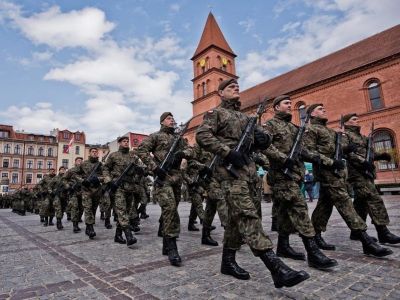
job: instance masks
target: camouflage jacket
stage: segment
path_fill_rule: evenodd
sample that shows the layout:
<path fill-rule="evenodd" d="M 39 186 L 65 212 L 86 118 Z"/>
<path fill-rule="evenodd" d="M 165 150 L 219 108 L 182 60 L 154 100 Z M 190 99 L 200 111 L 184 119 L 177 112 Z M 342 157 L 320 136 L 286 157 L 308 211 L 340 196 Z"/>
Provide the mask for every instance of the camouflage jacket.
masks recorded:
<path fill-rule="evenodd" d="M 310 121 L 311 124 L 306 129 L 303 140 L 304 145 L 307 145 L 307 150 L 313 155 L 319 155 L 321 159 L 321 166 L 318 168 L 314 167 L 314 177 L 316 181 L 320 181 L 326 183 L 336 181 L 333 179 L 341 178 L 345 178 L 347 173 L 346 169 L 339 171 L 339 177 L 335 176 L 331 167 L 334 161 L 336 135 L 336 131 L 326 126 L 327 122 L 327 119 L 312 117 Z M 342 140 L 342 148 L 347 145 L 344 137 Z"/>
<path fill-rule="evenodd" d="M 196 134 L 196 140 L 200 147 L 204 148 L 207 151 L 219 155 L 222 159 L 226 157 L 233 148 L 237 145 L 250 117 L 239 111 L 240 102 L 229 100 L 222 100 L 221 106 L 215 109 L 208 111 L 205 116 L 203 122 L 198 128 Z M 239 180 L 250 181 L 256 171 L 254 162 L 252 160 L 251 163 L 238 170 L 240 178 Z M 222 180 L 234 180 L 233 176 L 229 174 L 225 167 L 220 163 L 216 168 L 213 175 Z"/>
<path fill-rule="evenodd" d="M 144 169 L 145 165 L 141 162 L 138 156 L 133 151 L 129 151 L 129 149 L 124 149 L 120 148 L 119 150 L 110 154 L 104 165 L 103 170 L 104 182 L 107 183 L 118 178 L 123 172 L 126 168 L 132 161 L 135 165 Z M 133 187 L 140 184 L 140 180 L 142 176 L 136 175 L 134 168 L 131 169 L 124 178 L 124 182 L 123 186 L 128 189 L 128 186 Z"/>
<path fill-rule="evenodd" d="M 67 170 L 63 178 L 65 184 L 67 189 L 70 189 L 70 190 L 70 192 L 79 192 L 81 188 L 82 179 L 80 175 L 79 174 L 79 166 L 75 166 L 70 169 Z M 73 190 L 71 190 L 71 189 L 75 189 Z"/>
<path fill-rule="evenodd" d="M 93 170 L 97 163 L 99 163 L 99 165 L 95 173 L 99 180 L 103 181 L 102 173 L 103 171 L 102 170 L 103 166 L 101 162 L 99 162 L 98 158 L 90 158 L 89 156 L 89 159 L 84 161 L 81 165 L 77 166 L 77 170 L 76 174 L 79 178 L 80 182 L 88 178 Z M 83 187 L 83 190 L 89 190 L 87 188 Z M 96 190 L 96 188 L 89 187 L 92 189 Z"/>
<path fill-rule="evenodd" d="M 184 173 L 183 174 L 184 179 L 189 186 L 194 183 L 200 170 L 206 166 L 207 159 L 211 155 L 206 155 L 206 152 L 201 149 L 198 144 L 195 144 L 192 148 L 192 156 L 187 162 L 187 167 Z"/>
<path fill-rule="evenodd" d="M 267 156 L 270 162 L 270 171 L 268 174 L 268 180 L 270 185 L 271 185 L 282 180 L 289 180 L 287 176 L 283 173 L 283 166 L 290 152 L 295 140 L 299 128 L 291 122 L 291 115 L 282 113 L 276 113 L 274 117 L 265 123 L 264 128 L 272 137 L 272 144 L 264 152 Z M 292 171 L 294 181 L 298 182 L 302 182 L 304 177 L 304 163 L 301 156 L 296 162 Z"/>
<path fill-rule="evenodd" d="M 66 185 L 64 177 L 66 175 L 60 173 L 55 176 L 52 179 L 49 184 L 50 187 L 55 196 L 56 196 L 55 192 L 56 194 L 57 192 L 57 196 L 66 197 Z"/>
<path fill-rule="evenodd" d="M 40 190 L 43 194 L 44 193 L 50 194 L 52 191 L 51 186 L 50 184 L 53 179 L 55 175 L 46 174 L 40 182 L 39 184 L 40 186 Z"/>

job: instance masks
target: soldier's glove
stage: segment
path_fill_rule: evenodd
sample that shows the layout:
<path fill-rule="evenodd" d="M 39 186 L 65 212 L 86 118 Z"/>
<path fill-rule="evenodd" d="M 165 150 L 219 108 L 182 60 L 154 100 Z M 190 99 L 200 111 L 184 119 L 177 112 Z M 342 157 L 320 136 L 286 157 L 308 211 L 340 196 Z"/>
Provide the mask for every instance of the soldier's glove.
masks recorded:
<path fill-rule="evenodd" d="M 178 151 L 174 153 L 174 159 L 172 165 L 173 168 L 176 169 L 180 167 L 181 163 L 183 158 L 185 158 L 185 153 L 182 151 Z"/>
<path fill-rule="evenodd" d="M 135 169 L 135 173 L 140 176 L 144 176 L 145 174 L 146 173 L 144 168 L 140 167 L 136 167 Z"/>
<path fill-rule="evenodd" d="M 90 182 L 86 179 L 85 178 L 82 182 L 82 186 L 85 186 L 83 187 L 89 188 L 90 186 Z"/>
<path fill-rule="evenodd" d="M 265 165 L 265 161 L 257 155 L 255 155 L 254 157 L 253 155 L 253 160 L 256 164 L 260 166 L 264 166 Z"/>
<path fill-rule="evenodd" d="M 334 160 L 333 165 L 332 163 L 331 169 L 336 170 L 343 170 L 345 168 L 345 164 L 343 160 Z"/>
<path fill-rule="evenodd" d="M 118 188 L 118 186 L 115 181 L 112 181 L 108 183 L 108 186 L 110 187 L 108 187 L 111 192 L 114 193 Z"/>
<path fill-rule="evenodd" d="M 374 164 L 369 162 L 370 161 L 364 160 L 366 161 L 363 161 L 362 165 L 365 171 L 367 171 L 371 173 L 373 173 L 375 170 L 375 166 Z"/>
<path fill-rule="evenodd" d="M 384 160 L 388 162 L 390 162 L 392 158 L 390 154 L 385 152 L 386 153 L 376 154 L 374 160 Z"/>
<path fill-rule="evenodd" d="M 348 146 L 344 147 L 343 148 L 343 154 L 348 155 L 348 154 L 356 152 L 357 148 L 357 145 L 353 143 L 349 143 Z"/>
<path fill-rule="evenodd" d="M 93 176 L 90 180 L 90 184 L 94 187 L 96 188 L 100 186 L 101 184 L 101 183 L 98 177 L 97 176 Z"/>
<path fill-rule="evenodd" d="M 164 181 L 167 175 L 167 172 L 163 169 L 157 166 L 153 171 L 153 174 L 158 177 L 161 181 Z"/>
<path fill-rule="evenodd" d="M 284 169 L 287 169 L 285 168 L 292 170 L 294 169 L 295 164 L 295 160 L 291 158 L 288 157 L 285 161 L 283 165 Z"/>
<path fill-rule="evenodd" d="M 258 129 L 255 129 L 254 134 L 254 145 L 257 149 L 264 150 L 268 148 L 271 143 L 271 137 L 266 133 Z"/>
<path fill-rule="evenodd" d="M 208 166 L 204 166 L 199 172 L 199 177 L 202 178 L 210 178 L 212 175 L 212 171 Z"/>
<path fill-rule="evenodd" d="M 245 159 L 242 154 L 242 153 L 239 152 L 234 150 L 231 150 L 225 158 L 225 159 L 227 163 L 231 163 L 235 168 L 239 169 L 244 167 L 246 163 L 245 160 Z"/>

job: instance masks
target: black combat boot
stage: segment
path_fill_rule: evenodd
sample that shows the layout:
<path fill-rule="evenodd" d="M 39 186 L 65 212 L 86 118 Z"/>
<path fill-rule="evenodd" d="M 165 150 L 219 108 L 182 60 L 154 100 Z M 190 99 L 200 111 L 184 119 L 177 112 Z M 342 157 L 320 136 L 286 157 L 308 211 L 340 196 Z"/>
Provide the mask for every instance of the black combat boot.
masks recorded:
<path fill-rule="evenodd" d="M 162 227 L 162 223 L 160 221 L 159 224 L 157 236 L 159 237 L 163 237 Z"/>
<path fill-rule="evenodd" d="M 202 234 L 201 243 L 205 245 L 216 246 L 218 246 L 218 242 L 212 239 L 212 237 L 210 235 L 210 229 L 203 225 L 202 232 Z"/>
<path fill-rule="evenodd" d="M 41 223 L 45 222 L 45 217 L 44 216 L 40 216 L 40 221 Z"/>
<path fill-rule="evenodd" d="M 334 245 L 326 243 L 323 238 L 322 239 L 321 233 L 316 233 L 315 237 L 315 241 L 317 245 L 320 249 L 327 250 L 332 250 L 332 251 L 336 249 Z"/>
<path fill-rule="evenodd" d="M 112 225 L 110 221 L 110 218 L 105 218 L 105 225 L 104 223 L 105 227 L 105 228 L 110 229 L 112 229 Z"/>
<path fill-rule="evenodd" d="M 39 214 L 39 209 L 35 209 L 34 212 L 35 214 Z"/>
<path fill-rule="evenodd" d="M 62 224 L 61 218 L 57 218 L 56 226 L 58 230 L 62 230 L 64 228 Z"/>
<path fill-rule="evenodd" d="M 221 273 L 226 275 L 230 275 L 238 279 L 243 280 L 247 280 L 250 278 L 250 274 L 239 266 L 235 260 L 236 250 L 224 247 L 223 250 L 221 266 Z"/>
<path fill-rule="evenodd" d="M 47 216 L 45 217 L 44 218 L 43 226 L 46 227 L 48 226 L 48 217 Z"/>
<path fill-rule="evenodd" d="M 364 254 L 371 255 L 378 257 L 382 257 L 393 254 L 393 251 L 387 248 L 382 247 L 378 244 L 374 242 L 370 236 L 368 235 L 366 231 L 361 231 L 360 236 L 360 241 L 362 242 L 363 250 Z"/>
<path fill-rule="evenodd" d="M 139 232 L 140 230 L 140 226 L 139 228 L 140 223 L 140 219 L 141 218 L 137 217 L 134 219 L 130 219 L 130 226 L 132 231 L 135 232 Z"/>
<path fill-rule="evenodd" d="M 272 217 L 271 230 L 272 231 L 278 231 L 278 222 L 277 217 Z"/>
<path fill-rule="evenodd" d="M 53 220 L 53 216 L 51 216 L 49 217 L 49 221 L 48 225 L 50 226 L 54 226 Z"/>
<path fill-rule="evenodd" d="M 180 256 L 179 255 L 176 242 L 176 238 L 174 236 L 173 238 L 169 237 L 165 237 L 166 243 L 167 244 L 168 258 L 170 262 L 171 265 L 176 266 L 180 266 L 182 261 Z"/>
<path fill-rule="evenodd" d="M 69 213 L 67 213 L 67 221 L 71 221 L 71 214 Z"/>
<path fill-rule="evenodd" d="M 382 225 L 375 225 L 378 235 L 379 242 L 381 243 L 396 244 L 400 243 L 400 237 L 395 235 L 396 234 L 391 233 L 387 227 L 388 226 Z"/>
<path fill-rule="evenodd" d="M 122 244 L 126 244 L 126 240 L 123 238 L 122 233 L 122 229 L 120 225 L 118 224 L 117 223 L 116 230 L 114 240 L 114 242 Z"/>
<path fill-rule="evenodd" d="M 292 287 L 309 278 L 309 274 L 302 270 L 300 271 L 296 271 L 287 266 L 285 263 L 278 258 L 271 248 L 268 250 L 260 253 L 259 256 L 271 273 L 274 284 L 276 288 L 280 288 L 284 286 L 287 287 Z"/>
<path fill-rule="evenodd" d="M 96 235 L 95 230 L 94 232 L 93 224 L 86 224 L 86 229 L 85 233 L 89 236 L 90 239 L 94 239 L 94 238 Z"/>
<path fill-rule="evenodd" d="M 289 235 L 281 234 L 279 234 L 278 239 L 277 250 L 276 252 L 277 256 L 281 257 L 290 258 L 296 260 L 306 260 L 305 256 L 303 253 L 297 252 L 290 246 L 289 241 Z"/>
<path fill-rule="evenodd" d="M 141 219 L 145 219 L 149 218 L 149 216 L 146 212 L 145 210 L 144 212 L 140 213 L 140 217 Z"/>
<path fill-rule="evenodd" d="M 73 232 L 76 233 L 80 232 L 81 230 L 78 225 L 78 222 L 73 222 Z"/>
<path fill-rule="evenodd" d="M 168 248 L 167 241 L 165 237 L 163 237 L 163 242 L 162 251 L 162 255 L 168 255 Z"/>
<path fill-rule="evenodd" d="M 318 247 L 313 237 L 309 237 L 301 236 L 303 241 L 303 243 L 307 252 L 308 264 L 311 267 L 322 270 L 328 269 L 337 266 L 338 264 L 336 260 L 328 258 Z"/>
<path fill-rule="evenodd" d="M 352 240 L 359 240 L 360 238 L 360 232 L 355 231 L 351 231 L 349 239 L 350 238 Z M 370 236 L 371 238 L 374 242 L 378 242 L 378 239 L 374 237 Z"/>
<path fill-rule="evenodd" d="M 100 218 L 101 220 L 105 220 L 105 216 L 104 212 L 101 212 Z"/>
<path fill-rule="evenodd" d="M 188 226 L 188 231 L 199 231 L 199 228 L 196 227 L 192 221 L 189 221 Z"/>
<path fill-rule="evenodd" d="M 123 230 L 125 235 L 126 241 L 126 245 L 127 243 L 128 248 L 132 248 L 133 246 L 137 241 L 137 240 L 132 234 L 132 232 L 129 226 L 125 228 L 123 228 Z"/>

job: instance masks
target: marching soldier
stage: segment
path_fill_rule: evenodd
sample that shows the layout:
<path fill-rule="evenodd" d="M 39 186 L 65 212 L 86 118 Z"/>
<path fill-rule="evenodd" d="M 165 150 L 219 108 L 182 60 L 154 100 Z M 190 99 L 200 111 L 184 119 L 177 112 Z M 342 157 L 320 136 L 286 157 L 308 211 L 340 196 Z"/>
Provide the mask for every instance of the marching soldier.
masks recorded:
<path fill-rule="evenodd" d="M 358 123 L 359 118 L 355 112 L 344 116 L 343 119 L 345 126 L 346 137 L 350 145 L 354 145 L 354 151 L 348 155 L 348 181 L 353 188 L 354 196 L 354 200 L 353 204 L 356 211 L 365 222 L 368 214 L 370 216 L 378 234 L 378 239 L 380 243 L 396 244 L 400 243 L 400 237 L 391 233 L 387 227 L 390 221 L 385 205 L 375 186 L 373 178 L 366 176 L 367 170 L 371 174 L 375 175 L 375 166 L 366 160 L 366 154 L 367 150 L 368 138 L 364 136 L 360 133 L 360 127 Z M 391 155 L 388 153 L 379 153 L 374 154 L 374 161 L 383 160 L 391 162 Z M 356 232 L 351 231 L 351 239 L 358 239 Z"/>
<path fill-rule="evenodd" d="M 184 140 L 180 139 L 179 144 L 174 154 L 174 160 L 172 168 L 167 172 L 163 169 L 160 166 L 170 149 L 176 136 L 175 129 L 175 121 L 171 112 L 164 112 L 160 117 L 161 129 L 157 132 L 153 133 L 140 144 L 137 153 L 141 159 L 159 180 L 162 181 L 162 184 L 155 183 L 153 195 L 157 200 L 161 208 L 160 228 L 162 228 L 163 242 L 163 255 L 167 254 L 171 265 L 178 266 L 182 263 L 178 252 L 176 240 L 180 232 L 180 220 L 178 212 L 178 207 L 181 195 L 182 176 L 180 168 L 180 165 L 183 158 L 190 158 L 191 151 Z"/>
<path fill-rule="evenodd" d="M 304 148 L 295 158 L 288 157 L 300 128 L 290 122 L 292 118 L 291 107 L 292 103 L 290 97 L 286 95 L 281 95 L 273 100 L 274 117 L 264 125 L 265 130 L 272 136 L 272 144 L 268 149 L 264 151 L 268 158 L 270 163 L 270 170 L 267 176 L 268 182 L 272 189 L 273 201 L 278 204 L 278 233 L 277 256 L 291 258 L 297 260 L 305 260 L 304 254 L 295 251 L 289 244 L 289 235 L 295 233 L 299 233 L 307 252 L 308 262 L 309 266 L 319 269 L 327 269 L 337 265 L 337 261 L 326 257 L 319 249 L 314 239 L 315 232 L 309 216 L 307 204 L 301 192 L 301 187 L 304 177 L 304 160 L 309 159 L 313 161 L 319 161 L 319 155 L 313 156 L 308 156 Z M 287 168 L 291 175 L 289 176 L 283 172 Z"/>
<path fill-rule="evenodd" d="M 67 205 L 67 191 L 65 188 L 65 182 L 64 177 L 65 173 L 65 169 L 62 165 L 59 169 L 59 173 L 53 179 L 51 183 L 52 189 L 53 187 L 54 201 L 54 206 L 56 217 L 56 226 L 58 230 L 62 230 L 64 228 L 62 224 L 62 221 L 63 215 Z"/>
<path fill-rule="evenodd" d="M 308 107 L 307 111 L 311 116 L 311 123 L 306 132 L 304 138 L 304 143 L 313 156 L 319 155 L 321 163 L 319 165 L 314 163 L 314 169 L 317 170 L 316 175 L 320 184 L 320 196 L 315 209 L 312 215 L 312 222 L 316 233 L 316 239 L 318 246 L 322 249 L 331 250 L 335 249 L 334 245 L 327 244 L 322 237 L 320 233 L 326 231 L 327 224 L 332 212 L 333 206 L 335 206 L 346 223 L 349 228 L 357 235 L 362 243 L 364 253 L 373 255 L 379 257 L 387 256 L 393 253 L 390 249 L 384 248 L 377 244 L 366 232 L 367 226 L 354 209 L 351 199 L 347 192 L 345 175 L 346 177 L 345 163 L 341 160 L 334 160 L 336 133 L 334 130 L 326 126 L 328 120 L 326 111 L 323 104 L 313 104 Z"/>
<path fill-rule="evenodd" d="M 50 168 L 48 174 L 44 176 L 40 183 L 41 188 L 42 202 L 40 213 L 41 214 L 39 215 L 44 217 L 44 222 L 43 226 L 52 226 L 54 225 L 53 221 L 54 215 L 54 208 L 53 204 L 54 198 L 51 187 L 51 183 L 52 179 L 56 176 L 56 171 L 54 168 Z"/>
<path fill-rule="evenodd" d="M 243 240 L 247 243 L 255 256 L 260 257 L 271 273 L 276 288 L 294 286 L 310 277 L 305 271 L 296 271 L 284 264 L 274 252 L 272 242 L 263 230 L 260 219 L 252 199 L 251 184 L 251 176 L 256 171 L 254 161 L 246 163 L 246 159 L 241 152 L 232 150 L 238 143 L 250 118 L 240 111 L 239 85 L 235 79 L 229 79 L 221 82 L 217 89 L 221 99 L 221 105 L 217 108 L 207 112 L 203 122 L 196 131 L 196 142 L 207 151 L 220 156 L 225 162 L 217 165 L 213 175 L 220 180 L 228 207 L 229 220 L 224 233 L 224 242 L 221 267 L 221 273 L 233 276 L 239 279 L 246 280 L 250 278 L 249 273 L 237 265 L 235 258 L 236 251 L 240 248 Z M 254 141 L 253 148 L 264 150 L 270 145 L 270 137 L 257 127 L 254 133 Z M 237 170 L 238 178 L 233 177 L 225 168 L 224 164 L 230 164 Z"/>

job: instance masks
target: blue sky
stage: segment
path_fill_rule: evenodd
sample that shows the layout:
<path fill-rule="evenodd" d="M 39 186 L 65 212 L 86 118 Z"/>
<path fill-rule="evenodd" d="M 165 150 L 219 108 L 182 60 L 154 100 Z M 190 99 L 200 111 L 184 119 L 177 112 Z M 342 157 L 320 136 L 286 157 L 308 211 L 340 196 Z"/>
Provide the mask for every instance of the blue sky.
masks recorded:
<path fill-rule="evenodd" d="M 16 129 L 34 132 L 48 133 L 52 128 L 83 130 L 87 133 L 88 142 L 107 142 L 128 131 L 149 133 L 158 129 L 158 117 L 164 111 L 173 111 L 178 122 L 184 121 L 191 116 L 192 84 L 190 80 L 193 76 L 191 58 L 199 41 L 210 7 L 231 47 L 238 56 L 236 62 L 241 88 L 244 89 L 295 68 L 397 24 L 400 19 L 400 0 L 351 0 L 223 1 L 189 1 L 135 0 L 117 1 L 42 1 L 38 0 L 10 1 L 0 0 L 0 123 L 13 125 Z"/>

